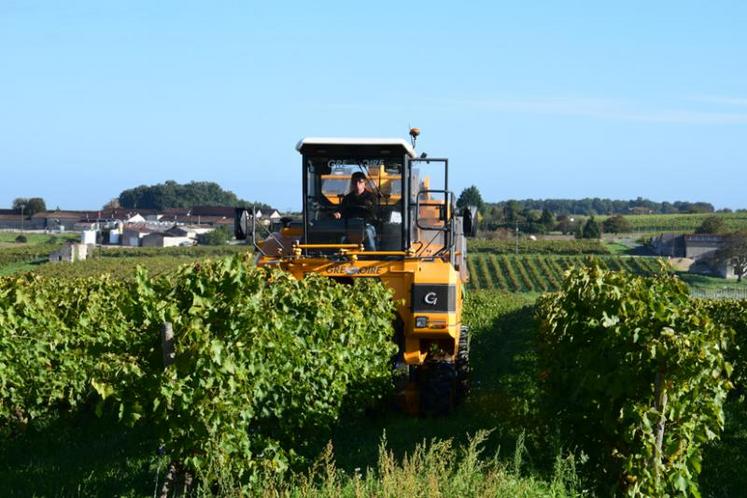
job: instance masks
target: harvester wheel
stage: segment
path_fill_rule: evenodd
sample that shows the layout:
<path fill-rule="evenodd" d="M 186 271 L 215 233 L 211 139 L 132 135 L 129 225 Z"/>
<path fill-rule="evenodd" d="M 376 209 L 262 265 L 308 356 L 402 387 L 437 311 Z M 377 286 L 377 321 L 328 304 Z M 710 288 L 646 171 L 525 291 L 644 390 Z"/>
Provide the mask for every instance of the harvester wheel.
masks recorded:
<path fill-rule="evenodd" d="M 454 363 L 438 360 L 433 360 L 422 365 L 418 370 L 421 414 L 427 416 L 438 416 L 447 415 L 453 406 L 455 399 L 455 387 L 457 380 L 457 373 Z"/>

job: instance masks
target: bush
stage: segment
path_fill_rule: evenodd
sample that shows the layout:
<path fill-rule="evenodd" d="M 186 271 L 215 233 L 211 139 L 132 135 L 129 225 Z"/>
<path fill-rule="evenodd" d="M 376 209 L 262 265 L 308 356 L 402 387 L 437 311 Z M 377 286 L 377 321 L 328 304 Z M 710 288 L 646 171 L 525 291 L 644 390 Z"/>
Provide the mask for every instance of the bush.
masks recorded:
<path fill-rule="evenodd" d="M 231 231 L 227 226 L 223 225 L 218 227 L 211 231 L 203 234 L 198 235 L 197 239 L 199 244 L 208 245 L 221 245 L 232 239 L 233 235 Z"/>
<path fill-rule="evenodd" d="M 577 238 L 588 239 L 601 239 L 601 229 L 598 222 L 594 218 L 592 215 L 584 224 L 577 234 Z"/>
<path fill-rule="evenodd" d="M 725 222 L 723 218 L 719 216 L 709 216 L 704 219 L 699 227 L 695 231 L 695 233 L 700 234 L 716 234 L 724 232 L 726 228 Z"/>
<path fill-rule="evenodd" d="M 665 275 L 653 278 L 638 277 L 623 273 L 605 271 L 595 264 L 570 271 L 560 293 L 539 298 L 537 316 L 542 322 L 539 345 L 549 420 L 558 423 L 558 433 L 570 447 L 576 446 L 590 457 L 588 468 L 602 486 L 622 487 L 629 496 L 662 496 L 676 494 L 698 494 L 696 477 L 700 470 L 703 443 L 716 439 L 724 424 L 723 404 L 731 384 L 727 378 L 731 368 L 724 358 L 723 352 L 731 340 L 731 331 L 713 321 L 702 306 L 690 300 L 687 286 L 676 278 Z"/>
<path fill-rule="evenodd" d="M 739 388 L 744 389 L 747 385 L 747 300 L 704 300 L 700 303 L 707 309 L 714 321 L 722 325 L 730 328 L 734 330 L 735 343 L 734 347 L 729 348 L 727 354 L 727 358 L 733 366 L 734 370 L 732 376 L 732 380 Z"/>
<path fill-rule="evenodd" d="M 632 231 L 632 225 L 624 216 L 620 215 L 615 215 L 604 220 L 602 224 L 602 228 L 605 233 L 624 233 Z"/>
<path fill-rule="evenodd" d="M 21 234 L 15 238 L 15 242 L 18 243 L 27 243 L 28 241 L 28 240 L 26 236 L 27 235 Z"/>
<path fill-rule="evenodd" d="M 391 384 L 390 360 L 396 349 L 391 341 L 394 305 L 389 291 L 378 281 L 359 279 L 350 287 L 316 275 L 298 282 L 286 273 L 253 268 L 248 258 L 236 257 L 215 261 L 202 261 L 152 279 L 142 271 L 132 283 L 107 278 L 59 279 L 31 276 L 0 279 L 0 323 L 4 323 L 0 344 L 0 432 L 6 432 L 95 400 L 97 414 L 113 413 L 128 424 L 145 423 L 155 428 L 170 457 L 184 464 L 206 482 L 212 482 L 218 472 L 242 482 L 259 481 L 263 475 L 280 475 L 325 437 L 325 430 L 345 410 L 360 410 L 383 395 Z M 165 369 L 159 338 L 164 321 L 173 323 L 175 362 Z"/>

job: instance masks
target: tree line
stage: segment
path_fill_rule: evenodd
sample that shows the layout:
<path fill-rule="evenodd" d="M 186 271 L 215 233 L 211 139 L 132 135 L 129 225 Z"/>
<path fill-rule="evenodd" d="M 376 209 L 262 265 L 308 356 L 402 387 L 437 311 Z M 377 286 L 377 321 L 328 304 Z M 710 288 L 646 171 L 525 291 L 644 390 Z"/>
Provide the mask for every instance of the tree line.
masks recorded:
<path fill-rule="evenodd" d="M 172 180 L 154 185 L 143 185 L 122 191 L 117 199 L 119 207 L 130 209 L 151 209 L 162 210 L 168 208 L 190 208 L 196 206 L 213 206 L 256 207 L 261 210 L 271 210 L 270 206 L 264 203 L 247 201 L 239 198 L 233 192 L 223 189 L 216 182 L 198 181 L 193 181 L 186 184 L 180 184 Z"/>
<path fill-rule="evenodd" d="M 546 210 L 558 214 L 591 216 L 589 215 L 638 214 L 679 214 L 710 213 L 715 211 L 714 206 L 708 202 L 668 201 L 658 202 L 638 197 L 631 200 L 617 200 L 602 198 L 565 199 L 537 199 L 509 200 L 492 203 L 488 203 L 488 207 L 493 207 L 499 210 L 503 210 L 507 207 L 514 211 L 533 210 Z"/>
<path fill-rule="evenodd" d="M 134 209 L 150 209 L 161 210 L 169 208 L 191 208 L 197 206 L 222 206 L 255 208 L 269 212 L 272 208 L 268 204 L 240 199 L 235 193 L 223 189 L 218 183 L 203 181 L 193 181 L 186 184 L 180 184 L 170 179 L 163 183 L 152 185 L 142 185 L 122 191 L 119 196 L 104 204 L 103 209 L 117 208 Z M 20 197 L 13 200 L 12 209 L 29 217 L 37 213 L 47 211 L 47 207 L 44 199 L 39 197 L 25 198 Z"/>
<path fill-rule="evenodd" d="M 672 201 L 657 202 L 640 197 L 629 200 L 617 200 L 598 198 L 568 199 L 537 199 L 509 200 L 494 202 L 485 202 L 476 186 L 470 186 L 462 191 L 456 204 L 460 207 L 475 205 L 480 213 L 481 221 L 480 225 L 483 230 L 493 231 L 502 228 L 517 228 L 526 233 L 542 233 L 553 229 L 565 233 L 574 233 L 579 230 L 578 221 L 574 217 L 592 217 L 596 215 L 611 216 L 610 220 L 604 228 L 605 232 L 625 232 L 629 227 L 623 216 L 649 214 L 699 214 L 717 212 L 712 204 L 706 202 Z M 718 212 L 731 212 L 731 209 L 723 209 Z"/>

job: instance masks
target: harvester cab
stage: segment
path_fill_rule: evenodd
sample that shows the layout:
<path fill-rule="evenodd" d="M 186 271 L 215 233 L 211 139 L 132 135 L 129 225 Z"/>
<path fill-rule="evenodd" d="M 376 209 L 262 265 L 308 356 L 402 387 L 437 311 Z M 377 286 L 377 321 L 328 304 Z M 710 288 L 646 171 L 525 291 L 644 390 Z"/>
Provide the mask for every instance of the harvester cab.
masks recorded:
<path fill-rule="evenodd" d="M 465 237 L 475 230 L 474 214 L 468 210 L 464 213 L 457 212 L 454 195 L 449 189 L 449 163 L 447 159 L 416 155 L 414 148 L 418 130 L 411 130 L 412 143 L 398 139 L 304 138 L 297 144 L 302 159 L 303 218 L 286 225 L 255 244 L 258 266 L 276 266 L 300 278 L 314 272 L 348 284 L 357 278 L 376 278 L 392 289 L 397 305 L 396 342 L 400 350 L 394 363 L 405 408 L 410 413 L 444 413 L 463 396 L 468 384 L 468 332 L 462 323 L 463 291 L 467 278 Z M 237 236 L 256 236 L 257 224 L 251 212 L 237 212 Z"/>

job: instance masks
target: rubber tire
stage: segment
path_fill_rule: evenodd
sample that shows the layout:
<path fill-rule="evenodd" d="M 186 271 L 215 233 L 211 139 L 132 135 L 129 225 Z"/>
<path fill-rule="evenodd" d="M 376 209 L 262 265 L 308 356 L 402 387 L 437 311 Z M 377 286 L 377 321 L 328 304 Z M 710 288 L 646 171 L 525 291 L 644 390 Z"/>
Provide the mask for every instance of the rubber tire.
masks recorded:
<path fill-rule="evenodd" d="M 445 416 L 450 412 L 454 404 L 455 398 L 455 389 L 457 382 L 457 372 L 454 363 L 443 361 L 432 361 L 426 363 L 418 369 L 420 401 L 421 414 L 425 416 Z"/>

